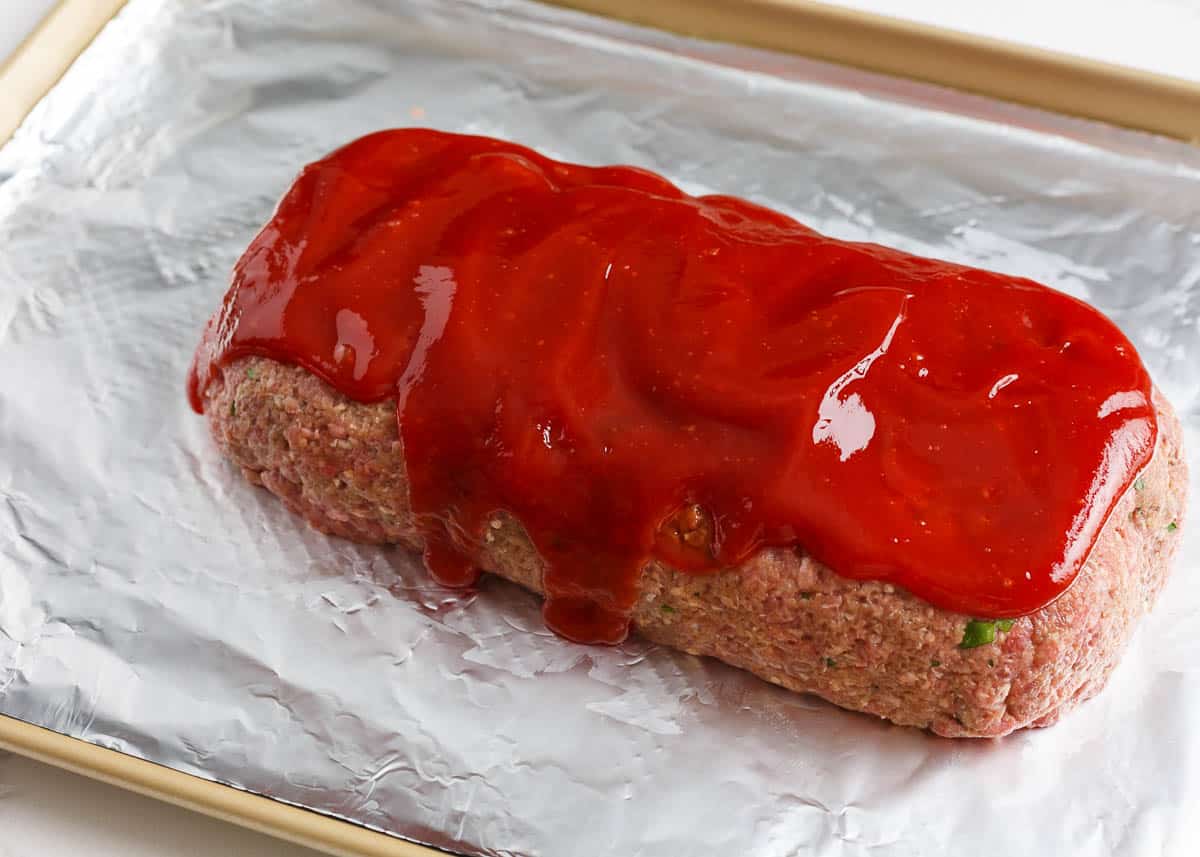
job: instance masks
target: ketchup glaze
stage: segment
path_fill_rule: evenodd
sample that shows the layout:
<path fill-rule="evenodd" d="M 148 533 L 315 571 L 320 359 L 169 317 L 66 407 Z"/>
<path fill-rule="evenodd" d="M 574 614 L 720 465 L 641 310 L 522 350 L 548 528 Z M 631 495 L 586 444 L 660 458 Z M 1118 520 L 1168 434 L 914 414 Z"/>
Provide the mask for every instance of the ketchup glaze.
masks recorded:
<path fill-rule="evenodd" d="M 306 167 L 235 267 L 231 289 L 207 328 L 189 377 L 190 403 L 200 412 L 206 388 L 226 363 L 255 354 L 304 367 L 358 403 L 395 398 L 414 511 L 425 540 L 426 566 L 445 585 L 474 583 L 483 529 L 499 509 L 519 519 L 545 562 L 545 621 L 558 634 L 583 642 L 617 643 L 626 635 L 641 570 L 653 559 L 694 574 L 735 566 L 763 546 L 800 546 L 845 578 L 888 580 L 939 607 L 990 619 L 1026 614 L 1054 601 L 1074 580 L 1111 510 L 1152 455 L 1157 429 L 1149 377 L 1129 341 L 1097 310 L 1035 282 L 822 236 L 781 214 L 728 196 L 693 197 L 646 170 L 564 164 L 505 141 L 424 130 L 391 130 L 367 136 Z"/>

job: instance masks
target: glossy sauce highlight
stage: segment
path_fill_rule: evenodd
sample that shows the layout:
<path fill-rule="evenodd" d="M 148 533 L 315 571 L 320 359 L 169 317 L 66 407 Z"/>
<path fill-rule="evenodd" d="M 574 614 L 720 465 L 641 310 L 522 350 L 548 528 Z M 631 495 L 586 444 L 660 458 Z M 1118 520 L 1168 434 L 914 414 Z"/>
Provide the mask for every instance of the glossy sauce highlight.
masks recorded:
<path fill-rule="evenodd" d="M 438 580 L 455 586 L 474 583 L 483 528 L 498 509 L 519 519 L 545 562 L 546 621 L 563 636 L 587 642 L 616 642 L 626 633 L 642 567 L 654 559 L 697 574 L 738 565 L 764 545 L 799 546 L 847 578 L 888 580 L 943 608 L 983 617 L 1010 617 L 1041 609 L 1070 586 L 1116 502 L 1151 456 L 1157 431 L 1149 378 L 1128 340 L 1097 310 L 1033 282 L 819 235 L 780 214 L 728 196 L 692 197 L 644 170 L 562 164 L 507 142 L 421 130 L 397 130 L 368 135 L 305 169 L 236 266 L 231 289 L 207 329 L 188 383 L 194 408 L 224 364 L 251 353 L 301 365 L 359 403 L 395 398 L 413 505 L 426 543 L 425 562 Z"/>

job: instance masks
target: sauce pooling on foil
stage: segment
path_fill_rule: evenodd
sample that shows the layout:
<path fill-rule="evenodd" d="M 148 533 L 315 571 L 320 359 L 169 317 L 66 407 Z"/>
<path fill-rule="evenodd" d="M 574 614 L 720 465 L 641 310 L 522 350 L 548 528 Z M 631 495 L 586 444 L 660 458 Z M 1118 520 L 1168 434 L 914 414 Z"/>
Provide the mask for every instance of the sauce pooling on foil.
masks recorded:
<path fill-rule="evenodd" d="M 231 289 L 207 329 L 188 382 L 192 405 L 201 410 L 206 388 L 229 361 L 252 354 L 300 365 L 359 403 L 395 398 L 411 493 L 431 574 L 446 585 L 473 584 L 485 526 L 499 509 L 521 521 L 545 563 L 545 619 L 552 630 L 577 641 L 613 643 L 626 635 L 642 569 L 653 559 L 696 574 L 736 565 L 764 546 L 799 546 L 846 578 L 887 580 L 940 607 L 982 617 L 1012 617 L 1046 606 L 1072 583 L 1115 503 L 1152 455 L 1157 429 L 1148 375 L 1127 339 L 1095 309 L 1033 282 L 820 235 L 784 215 L 726 196 L 691 197 L 653 173 L 625 167 L 589 167 L 560 163 L 508 142 L 422 130 L 396 130 L 364 137 L 305 168 L 235 268 Z"/>

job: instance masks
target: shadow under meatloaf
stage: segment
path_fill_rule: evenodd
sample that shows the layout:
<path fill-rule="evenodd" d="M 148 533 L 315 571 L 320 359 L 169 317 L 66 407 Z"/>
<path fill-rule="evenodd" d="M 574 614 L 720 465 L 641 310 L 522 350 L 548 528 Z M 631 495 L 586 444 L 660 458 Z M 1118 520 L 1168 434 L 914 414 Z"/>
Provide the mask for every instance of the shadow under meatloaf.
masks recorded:
<path fill-rule="evenodd" d="M 1024 727 L 1048 725 L 1102 688 L 1140 617 L 1149 610 L 1165 580 L 1184 510 L 1187 476 L 1181 448 L 1181 428 L 1169 404 L 1156 392 L 1160 434 L 1152 462 L 1116 507 L 1075 583 L 1054 603 L 995 632 L 994 643 L 959 649 L 969 616 L 941 610 L 888 583 L 844 579 L 799 549 L 765 549 L 739 568 L 701 575 L 681 572 L 652 561 L 644 571 L 633 623 L 643 638 L 693 654 L 712 656 L 791 690 L 814 693 L 837 705 L 956 738 L 1001 736 Z M 319 530 L 361 542 L 422 546 L 409 509 L 405 464 L 393 401 L 364 405 L 353 402 L 304 369 L 261 358 L 234 361 L 209 388 L 205 408 L 217 445 L 253 482 L 265 486 Z M 499 511 L 480 538 L 479 566 L 534 591 L 541 591 L 542 562 L 517 520 Z"/>

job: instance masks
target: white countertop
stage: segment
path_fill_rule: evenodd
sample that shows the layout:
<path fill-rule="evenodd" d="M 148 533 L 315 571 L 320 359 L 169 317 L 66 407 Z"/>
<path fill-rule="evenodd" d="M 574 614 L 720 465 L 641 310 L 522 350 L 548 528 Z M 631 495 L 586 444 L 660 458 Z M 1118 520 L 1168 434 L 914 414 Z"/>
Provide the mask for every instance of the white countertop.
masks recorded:
<path fill-rule="evenodd" d="M 1002 3 L 954 0 L 823 0 L 837 5 L 967 32 L 1193 80 L 1200 80 L 1200 0 L 1006 0 Z"/>
<path fill-rule="evenodd" d="M 24 759 L 0 753 L 0 857 L 43 857 L 68 854 L 95 857 L 308 857 L 311 852 Z M 1105 4 L 1090 0 L 1008 0 L 1004 3 L 971 3 L 958 0 L 838 0 L 840 5 L 949 27 L 1200 81 L 1200 0 L 1114 0 Z M 36 25 L 55 0 L 0 0 L 0 63 Z"/>
<path fill-rule="evenodd" d="M 44 15 L 54 6 L 55 0 L 6 0 L 0 18 L 0 63 L 6 58 L 34 28 Z"/>
<path fill-rule="evenodd" d="M 318 857 L 317 853 L 247 830 L 19 757 L 0 752 L 0 857 L 58 857 L 65 854 L 80 857 Z"/>

